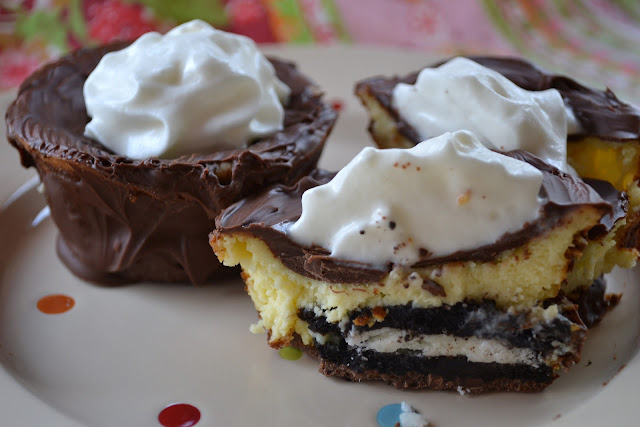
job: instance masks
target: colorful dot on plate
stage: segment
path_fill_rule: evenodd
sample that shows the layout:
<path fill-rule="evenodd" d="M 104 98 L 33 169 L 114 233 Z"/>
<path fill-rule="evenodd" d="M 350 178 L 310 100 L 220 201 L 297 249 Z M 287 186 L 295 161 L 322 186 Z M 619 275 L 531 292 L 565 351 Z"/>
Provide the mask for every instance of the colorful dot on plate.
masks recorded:
<path fill-rule="evenodd" d="M 343 110 L 345 105 L 343 101 L 339 99 L 335 99 L 331 101 L 331 106 L 335 111 L 339 112 Z"/>
<path fill-rule="evenodd" d="M 199 422 L 201 415 L 199 410 L 195 407 L 189 404 L 181 403 L 177 403 L 168 406 L 162 410 L 158 416 L 158 420 L 163 427 L 190 427 L 195 425 Z"/>
<path fill-rule="evenodd" d="M 284 347 L 279 350 L 279 353 L 280 357 L 286 360 L 297 360 L 301 358 L 303 354 L 301 350 L 293 347 Z"/>
<path fill-rule="evenodd" d="M 69 296 L 61 294 L 53 294 L 42 297 L 38 300 L 37 307 L 42 313 L 47 314 L 58 314 L 66 312 L 75 306 L 75 302 L 73 298 Z"/>
<path fill-rule="evenodd" d="M 376 418 L 379 427 L 394 427 L 399 421 L 399 417 L 402 412 L 401 404 L 397 403 L 395 404 L 390 404 L 383 407 L 378 411 Z"/>

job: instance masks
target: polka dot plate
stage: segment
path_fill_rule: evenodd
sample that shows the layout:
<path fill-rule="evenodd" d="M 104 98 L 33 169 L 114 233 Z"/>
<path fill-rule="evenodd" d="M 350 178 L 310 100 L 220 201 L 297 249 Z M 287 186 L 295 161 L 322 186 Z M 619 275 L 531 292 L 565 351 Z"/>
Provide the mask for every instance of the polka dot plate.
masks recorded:
<path fill-rule="evenodd" d="M 629 425 L 640 413 L 634 393 L 640 377 L 638 342 L 640 335 L 640 271 L 616 271 L 609 279 L 610 286 L 625 293 L 621 303 L 588 338 L 582 362 L 541 394 L 492 394 L 475 396 L 433 391 L 403 392 L 379 383 L 351 383 L 321 376 L 314 361 L 290 351 L 280 353 L 267 347 L 265 335 L 252 335 L 248 329 L 257 316 L 239 278 L 208 287 L 150 284 L 109 288 L 86 284 L 69 273 L 55 256 L 55 231 L 33 172 L 20 168 L 17 154 L 0 135 L 0 306 L 0 410 L 2 425 L 66 427 L 79 426 L 167 426 L 374 426 L 381 408 L 405 401 L 438 427 L 469 425 L 518 426 Z M 367 47 L 335 47 L 320 48 L 272 47 L 269 52 L 293 60 L 318 81 L 342 115 L 322 157 L 322 165 L 333 170 L 342 166 L 369 142 L 366 130 L 367 120 L 360 104 L 351 94 L 353 82 L 369 75 L 411 71 L 436 59 L 429 55 Z M 12 95 L 2 95 L 0 109 L 5 108 Z"/>

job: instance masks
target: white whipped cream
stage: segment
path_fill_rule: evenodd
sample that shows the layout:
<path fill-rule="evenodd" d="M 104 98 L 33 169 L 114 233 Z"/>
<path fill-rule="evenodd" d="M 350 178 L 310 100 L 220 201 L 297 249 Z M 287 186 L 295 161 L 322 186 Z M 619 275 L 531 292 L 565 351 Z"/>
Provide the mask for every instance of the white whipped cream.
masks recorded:
<path fill-rule="evenodd" d="M 86 81 L 84 88 L 84 97 L 88 113 L 92 119 L 85 128 L 85 135 L 96 139 L 116 153 L 137 159 L 153 156 L 169 157 L 192 153 L 204 153 L 242 146 L 252 139 L 268 135 L 282 129 L 284 116 L 282 104 L 288 96 L 289 88 L 276 77 L 273 67 L 250 38 L 217 30 L 199 19 L 176 27 L 165 35 L 154 32 L 145 34 L 125 49 L 105 55 Z"/>
<path fill-rule="evenodd" d="M 390 263 L 410 265 L 418 261 L 421 247 L 437 257 L 493 243 L 505 233 L 514 232 L 538 217 L 541 204 L 538 194 L 542 181 L 542 173 L 529 164 L 489 150 L 471 132 L 459 131 L 454 133 L 447 133 L 421 143 L 410 149 L 394 149 L 380 150 L 369 147 L 364 149 L 327 184 L 307 190 L 302 197 L 302 214 L 299 220 L 288 228 L 287 234 L 294 240 L 305 245 L 317 244 L 331 251 L 332 256 L 379 265 Z"/>
<path fill-rule="evenodd" d="M 402 117 L 425 139 L 444 133 L 459 130 L 468 130 L 476 134 L 487 147 L 503 151 L 521 149 L 529 152 L 564 171 L 568 170 L 566 160 L 566 144 L 568 131 L 577 132 L 579 125 L 571 110 L 565 106 L 561 96 L 557 90 L 529 91 L 521 88 L 499 73 L 468 59 L 459 56 L 436 68 L 425 68 L 420 72 L 415 85 L 399 84 L 395 87 L 392 98 L 392 104 Z"/>

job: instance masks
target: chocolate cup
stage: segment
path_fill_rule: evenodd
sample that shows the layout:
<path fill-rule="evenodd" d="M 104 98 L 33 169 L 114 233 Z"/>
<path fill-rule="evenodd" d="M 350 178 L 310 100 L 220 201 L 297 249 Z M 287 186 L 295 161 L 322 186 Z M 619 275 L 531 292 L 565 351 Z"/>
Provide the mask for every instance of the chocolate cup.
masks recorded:
<path fill-rule="evenodd" d="M 108 46 L 79 50 L 39 69 L 21 85 L 17 98 L 6 112 L 7 139 L 20 153 L 22 166 L 36 168 L 44 185 L 46 198 L 59 231 L 57 250 L 59 257 L 73 273 L 85 280 L 108 285 L 146 281 L 203 283 L 213 281 L 234 271 L 222 266 L 210 249 L 207 236 L 215 226 L 214 219 L 222 209 L 274 183 L 293 183 L 314 169 L 337 116 L 331 107 L 322 101 L 322 92 L 291 63 L 270 58 L 279 78 L 291 88 L 291 94 L 285 109 L 284 129 L 271 136 L 254 141 L 248 147 L 203 154 L 194 154 L 172 159 L 151 158 L 136 160 L 114 153 L 95 140 L 84 136 L 84 128 L 90 119 L 87 114 L 82 91 L 86 78 L 105 54 L 125 47 L 128 43 L 117 43 Z"/>
<path fill-rule="evenodd" d="M 566 107 L 571 109 L 581 128 L 579 133 L 568 135 L 569 142 L 580 140 L 586 137 L 594 137 L 613 142 L 635 141 L 640 139 L 640 112 L 637 108 L 618 99 L 610 89 L 603 91 L 585 86 L 566 76 L 550 73 L 527 61 L 518 58 L 487 56 L 469 56 L 468 58 L 483 66 L 498 72 L 518 86 L 529 91 L 557 90 L 562 97 Z M 401 117 L 399 113 L 393 106 L 392 98 L 395 87 L 401 83 L 414 85 L 421 70 L 402 76 L 383 77 L 379 76 L 367 78 L 356 83 L 355 90 L 356 94 L 368 94 L 378 102 L 396 122 L 399 133 L 415 145 L 423 140 L 409 123 Z M 447 61 L 429 65 L 427 68 L 436 68 Z"/>

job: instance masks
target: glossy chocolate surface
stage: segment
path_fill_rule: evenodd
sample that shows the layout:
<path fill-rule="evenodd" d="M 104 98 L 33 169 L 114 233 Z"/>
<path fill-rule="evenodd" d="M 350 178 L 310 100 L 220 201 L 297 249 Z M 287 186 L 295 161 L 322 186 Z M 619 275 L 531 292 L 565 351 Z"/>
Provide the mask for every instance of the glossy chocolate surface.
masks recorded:
<path fill-rule="evenodd" d="M 105 53 L 125 47 L 126 42 L 99 48 L 80 50 L 38 70 L 23 83 L 16 100 L 6 114 L 8 140 L 20 151 L 23 166 L 36 166 L 45 187 L 45 193 L 54 220 L 59 229 L 58 254 L 74 273 L 88 280 L 103 283 L 150 281 L 205 283 L 225 273 L 207 243 L 207 235 L 214 227 L 214 219 L 223 208 L 274 183 L 291 184 L 314 168 L 320 155 L 326 138 L 336 119 L 336 113 L 323 102 L 320 90 L 291 63 L 270 58 L 279 78 L 291 88 L 291 96 L 285 108 L 285 130 L 253 142 L 247 148 L 189 155 L 173 159 L 152 158 L 135 160 L 113 153 L 98 142 L 83 135 L 88 119 L 82 92 L 84 81 Z"/>
<path fill-rule="evenodd" d="M 317 170 L 290 187 L 278 185 L 261 194 L 243 200 L 224 210 L 216 221 L 217 233 L 247 233 L 263 240 L 274 254 L 290 269 L 308 277 L 334 283 L 365 283 L 381 280 L 391 269 L 391 265 L 381 267 L 354 261 L 332 258 L 326 249 L 317 247 L 306 247 L 290 240 L 285 233 L 286 227 L 300 217 L 302 208 L 301 203 L 302 193 L 307 189 L 329 182 L 335 174 Z M 489 261 L 496 258 L 502 251 L 524 245 L 533 238 L 557 226 L 571 210 L 587 205 L 592 206 L 602 212 L 602 219 L 596 227 L 608 231 L 618 219 L 624 217 L 628 206 L 626 194 L 617 192 L 609 183 L 599 182 L 595 189 L 579 179 L 562 172 L 524 151 L 515 151 L 505 154 L 530 164 L 543 172 L 543 181 L 539 196 L 544 200 L 540 215 L 535 222 L 527 224 L 520 231 L 502 236 L 494 243 L 471 250 L 460 251 L 444 256 L 433 257 L 426 251 L 415 267 L 458 261 Z"/>
<path fill-rule="evenodd" d="M 503 57 L 471 56 L 469 58 L 488 68 L 495 70 L 519 86 L 527 90 L 538 91 L 549 89 L 558 89 L 566 105 L 571 108 L 582 129 L 579 134 L 570 135 L 569 139 L 579 139 L 590 136 L 612 141 L 636 140 L 640 138 L 640 110 L 618 99 L 613 92 L 608 89 L 602 91 L 584 86 L 568 77 L 550 73 L 522 59 Z M 405 76 L 383 77 L 373 77 L 359 82 L 356 86 L 356 92 L 366 92 L 375 98 L 391 115 L 397 121 L 398 131 L 412 142 L 417 144 L 422 140 L 411 126 L 401 118 L 392 106 L 392 91 L 398 83 L 414 84 L 420 71 L 418 71 Z M 443 63 L 431 65 L 435 67 Z"/>

